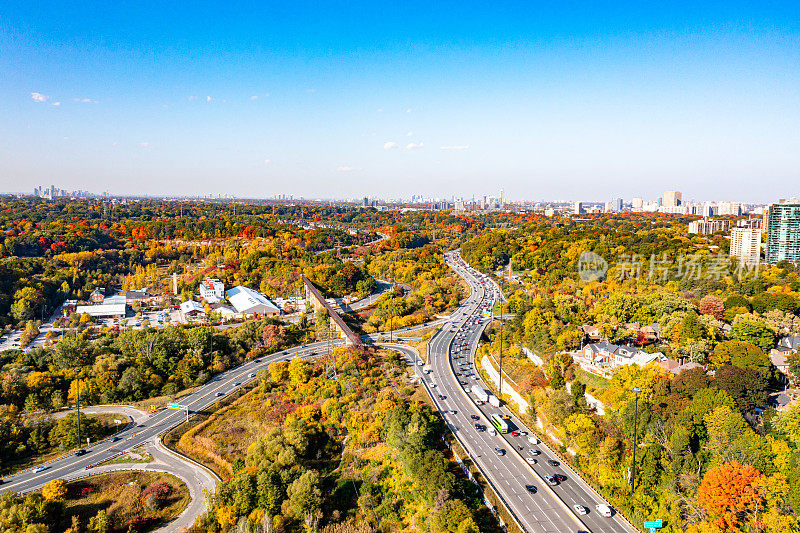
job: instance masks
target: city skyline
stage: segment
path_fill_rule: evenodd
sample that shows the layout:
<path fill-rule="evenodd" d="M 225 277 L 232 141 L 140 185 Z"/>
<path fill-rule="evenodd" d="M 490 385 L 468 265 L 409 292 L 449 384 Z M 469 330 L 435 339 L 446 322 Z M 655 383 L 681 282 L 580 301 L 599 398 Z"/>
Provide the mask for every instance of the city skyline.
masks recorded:
<path fill-rule="evenodd" d="M 4 7 L 0 47 L 1 99 L 0 190 L 27 191 L 27 184 L 60 182 L 64 188 L 130 194 L 178 195 L 198 192 L 246 197 L 267 197 L 280 193 L 306 197 L 404 197 L 416 191 L 431 197 L 451 198 L 453 191 L 505 190 L 508 199 L 552 198 L 629 198 L 670 185 L 691 198 L 714 198 L 722 180 L 744 200 L 767 203 L 787 184 L 798 180 L 798 118 L 798 7 L 781 1 L 764 7 L 730 2 L 723 8 L 688 4 L 549 7 L 518 4 L 491 6 L 410 3 L 392 7 L 323 4 L 314 9 L 268 3 L 248 11 L 201 5 L 187 12 L 179 7 L 112 8 L 103 14 L 88 6 L 40 10 L 32 6 Z"/>

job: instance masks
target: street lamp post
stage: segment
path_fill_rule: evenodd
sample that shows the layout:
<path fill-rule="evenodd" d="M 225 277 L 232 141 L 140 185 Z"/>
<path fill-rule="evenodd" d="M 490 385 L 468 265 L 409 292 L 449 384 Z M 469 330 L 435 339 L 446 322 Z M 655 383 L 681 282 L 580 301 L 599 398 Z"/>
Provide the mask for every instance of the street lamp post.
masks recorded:
<path fill-rule="evenodd" d="M 76 378 L 77 384 L 77 418 L 78 440 L 78 449 L 81 450 L 81 438 L 80 431 L 81 427 L 80 420 L 80 399 L 81 391 L 79 373 L 80 369 L 75 369 Z"/>
<path fill-rule="evenodd" d="M 641 392 L 640 388 L 636 387 L 631 390 L 635 393 L 635 415 L 634 422 L 633 445 L 632 463 L 631 472 L 631 495 L 632 497 L 635 489 L 635 474 L 636 458 L 637 436 L 638 408 L 638 397 Z"/>

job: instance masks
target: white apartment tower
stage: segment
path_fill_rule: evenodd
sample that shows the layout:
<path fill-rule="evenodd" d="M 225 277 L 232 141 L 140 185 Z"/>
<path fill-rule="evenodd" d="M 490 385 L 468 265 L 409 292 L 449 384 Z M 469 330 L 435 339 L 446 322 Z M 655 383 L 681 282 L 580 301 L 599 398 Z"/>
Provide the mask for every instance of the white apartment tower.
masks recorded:
<path fill-rule="evenodd" d="M 762 232 L 760 228 L 743 227 L 736 227 L 731 230 L 730 252 L 730 256 L 738 258 L 740 264 L 758 265 L 760 261 L 761 237 Z"/>

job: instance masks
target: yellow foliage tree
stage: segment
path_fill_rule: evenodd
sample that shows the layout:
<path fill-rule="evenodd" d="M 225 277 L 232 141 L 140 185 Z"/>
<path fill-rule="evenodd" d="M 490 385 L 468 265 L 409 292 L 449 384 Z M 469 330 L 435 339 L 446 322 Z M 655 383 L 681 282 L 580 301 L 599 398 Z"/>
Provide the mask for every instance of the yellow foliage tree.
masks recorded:
<path fill-rule="evenodd" d="M 42 495 L 46 500 L 55 501 L 61 501 L 66 497 L 67 491 L 67 485 L 65 481 L 60 479 L 56 479 L 44 485 L 42 491 Z"/>

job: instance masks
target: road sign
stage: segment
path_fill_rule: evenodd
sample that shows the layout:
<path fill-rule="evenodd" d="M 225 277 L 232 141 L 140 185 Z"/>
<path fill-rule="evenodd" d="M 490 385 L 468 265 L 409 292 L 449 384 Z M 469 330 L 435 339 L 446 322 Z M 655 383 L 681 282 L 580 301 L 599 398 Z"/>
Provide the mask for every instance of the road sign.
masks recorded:
<path fill-rule="evenodd" d="M 651 521 L 645 521 L 644 523 L 644 527 L 647 528 L 660 528 L 664 525 L 662 519 L 657 519 L 659 520 Z"/>
<path fill-rule="evenodd" d="M 174 409 L 178 410 L 183 409 L 183 406 L 180 405 L 176 403 L 168 403 L 167 406 L 168 409 Z"/>

